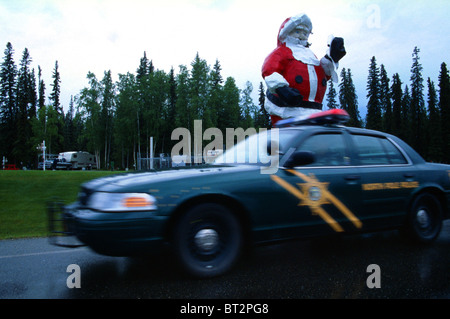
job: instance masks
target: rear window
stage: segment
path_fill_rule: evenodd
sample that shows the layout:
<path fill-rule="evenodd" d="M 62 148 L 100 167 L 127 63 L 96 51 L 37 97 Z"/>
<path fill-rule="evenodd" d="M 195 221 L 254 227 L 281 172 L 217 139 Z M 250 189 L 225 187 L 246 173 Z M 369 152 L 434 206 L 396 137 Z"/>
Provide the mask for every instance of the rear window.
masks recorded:
<path fill-rule="evenodd" d="M 384 165 L 405 164 L 408 162 L 403 155 L 397 147 L 390 141 L 386 138 L 382 137 L 371 136 L 361 135 L 353 135 L 353 140 L 356 146 L 356 151 L 360 165 Z"/>

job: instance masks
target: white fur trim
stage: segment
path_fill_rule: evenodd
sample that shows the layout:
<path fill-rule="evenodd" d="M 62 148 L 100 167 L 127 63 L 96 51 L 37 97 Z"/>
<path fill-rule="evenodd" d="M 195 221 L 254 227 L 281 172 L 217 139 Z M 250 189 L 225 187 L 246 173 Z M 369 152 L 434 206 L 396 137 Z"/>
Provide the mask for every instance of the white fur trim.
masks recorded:
<path fill-rule="evenodd" d="M 293 117 L 310 115 L 321 111 L 322 110 L 310 109 L 312 108 L 292 107 L 279 107 L 273 103 L 266 97 L 265 102 L 265 108 L 268 113 L 272 115 L 276 115 L 284 119 Z"/>
<path fill-rule="evenodd" d="M 275 72 L 270 75 L 265 77 L 264 79 L 268 88 L 271 93 L 275 93 L 276 89 L 280 88 L 281 87 L 289 86 L 289 84 L 287 80 L 280 74 L 276 72 Z"/>
<path fill-rule="evenodd" d="M 327 76 L 331 76 L 332 81 L 336 83 L 338 83 L 339 79 L 337 74 L 335 70 L 337 69 L 338 65 L 335 63 L 324 57 L 320 60 L 320 63 L 325 72 L 325 73 Z"/>
<path fill-rule="evenodd" d="M 320 62 L 312 51 L 312 50 L 300 44 L 298 44 L 294 41 L 290 41 L 290 37 L 289 36 L 286 42 L 286 47 L 288 47 L 292 52 L 295 59 L 309 65 L 313 65 L 318 66 L 320 65 Z"/>
<path fill-rule="evenodd" d="M 318 86 L 318 79 L 317 74 L 313 65 L 308 65 L 308 72 L 309 78 L 310 90 L 309 101 L 314 102 L 316 97 Z"/>

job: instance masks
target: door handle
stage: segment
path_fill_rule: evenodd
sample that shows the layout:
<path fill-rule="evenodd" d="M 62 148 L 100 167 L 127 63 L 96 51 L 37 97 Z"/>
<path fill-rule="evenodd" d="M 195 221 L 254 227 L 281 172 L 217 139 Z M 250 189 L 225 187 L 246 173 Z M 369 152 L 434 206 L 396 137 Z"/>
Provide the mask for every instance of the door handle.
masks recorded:
<path fill-rule="evenodd" d="M 413 178 L 415 175 L 416 174 L 410 173 L 405 173 L 404 176 L 406 178 Z"/>
<path fill-rule="evenodd" d="M 360 179 L 362 177 L 359 175 L 347 175 L 346 177 L 345 175 L 345 180 L 350 181 L 355 181 Z"/>

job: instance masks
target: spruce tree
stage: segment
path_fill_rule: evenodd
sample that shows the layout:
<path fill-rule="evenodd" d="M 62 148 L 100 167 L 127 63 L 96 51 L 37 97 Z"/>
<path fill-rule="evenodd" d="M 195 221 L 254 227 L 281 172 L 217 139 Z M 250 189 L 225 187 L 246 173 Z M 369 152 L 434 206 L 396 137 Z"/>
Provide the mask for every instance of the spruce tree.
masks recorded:
<path fill-rule="evenodd" d="M 176 113 L 175 121 L 176 127 L 180 127 L 190 129 L 190 123 L 194 120 L 191 115 L 189 101 L 189 71 L 185 65 L 179 65 L 179 71 L 176 77 L 176 93 L 177 97 L 176 104 Z"/>
<path fill-rule="evenodd" d="M 64 118 L 64 145 L 63 149 L 66 151 L 74 151 L 78 150 L 75 147 L 76 143 L 75 142 L 76 138 L 74 125 L 74 121 L 73 119 L 75 110 L 74 109 L 74 105 L 73 96 L 71 96 L 69 104 L 69 108 Z"/>
<path fill-rule="evenodd" d="M 446 163 L 450 163 L 450 99 L 450 78 L 446 63 L 442 63 L 439 76 L 439 107 L 441 115 L 442 140 L 443 154 L 443 161 Z"/>
<path fill-rule="evenodd" d="M 211 113 L 212 113 L 207 104 L 209 91 L 208 93 L 209 88 L 208 81 L 210 70 L 206 60 L 200 58 L 199 54 L 197 53 L 195 58 L 191 64 L 191 75 L 189 81 L 189 98 L 192 112 L 195 120 L 201 119 L 203 122 L 203 128 L 213 127 L 213 125 Z M 190 127 L 194 128 L 193 127 L 193 121 Z"/>
<path fill-rule="evenodd" d="M 176 129 L 176 111 L 177 93 L 176 95 L 177 86 L 174 69 L 172 67 L 168 75 L 168 88 L 167 113 L 167 117 L 164 123 L 163 122 L 164 131 L 163 135 L 167 145 L 166 152 L 167 152 L 175 145 L 175 141 L 171 141 L 171 137 L 172 131 Z"/>
<path fill-rule="evenodd" d="M 329 83 L 327 95 L 327 105 L 328 109 L 334 109 L 339 108 L 339 105 L 336 99 L 337 97 L 337 93 L 334 87 L 334 85 L 333 81 L 330 80 Z"/>
<path fill-rule="evenodd" d="M 340 75 L 341 76 L 341 80 L 339 86 L 339 98 L 340 104 L 342 109 L 348 111 L 348 103 L 347 99 L 348 93 L 348 81 L 347 72 L 346 68 L 343 68 Z"/>
<path fill-rule="evenodd" d="M 433 83 L 429 77 L 427 82 L 428 86 L 428 110 L 429 118 L 427 130 L 428 133 L 426 137 L 428 142 L 427 145 L 428 146 L 427 153 L 427 160 L 435 162 L 442 162 L 442 148 L 441 125 L 441 121 L 440 114 L 438 108 L 438 102 L 437 95 L 434 83 Z"/>
<path fill-rule="evenodd" d="M 32 118 L 36 117 L 37 113 L 38 99 L 38 95 L 36 81 L 35 70 L 34 67 L 31 71 L 30 78 L 31 76 L 30 81 L 31 87 L 30 87 L 28 92 L 29 96 L 29 102 L 30 100 L 28 111 L 28 115 L 31 119 Z"/>
<path fill-rule="evenodd" d="M 218 125 L 218 120 L 219 112 L 223 107 L 222 94 L 223 96 L 223 78 L 221 74 L 222 68 L 219 61 L 217 59 L 216 62 L 213 67 L 214 68 L 210 71 L 209 78 L 209 82 L 208 107 L 210 111 L 212 126 L 217 127 Z"/>
<path fill-rule="evenodd" d="M 64 113 L 63 108 L 60 102 L 60 82 L 61 84 L 59 69 L 58 61 L 56 60 L 54 70 L 52 76 L 53 80 L 52 87 L 52 91 L 49 97 L 53 111 L 55 112 L 57 118 L 55 119 L 56 131 L 56 137 L 53 139 L 52 144 L 53 152 L 59 152 L 63 151 L 64 135 Z"/>
<path fill-rule="evenodd" d="M 15 140 L 16 132 L 17 109 L 16 104 L 16 86 L 17 68 L 13 59 L 14 51 L 12 45 L 9 41 L 6 46 L 4 59 L 1 65 L 0 74 L 0 152 L 0 156 L 4 156 L 8 159 L 9 163 L 16 163 L 16 161 L 12 154 L 13 148 L 13 141 Z"/>
<path fill-rule="evenodd" d="M 33 160 L 34 152 L 31 143 L 32 134 L 31 121 L 36 115 L 36 92 L 34 74 L 30 69 L 31 57 L 27 48 L 25 48 L 20 65 L 20 68 L 18 72 L 16 101 L 17 105 L 17 120 L 16 133 L 13 145 L 13 155 L 23 166 L 26 165 L 30 166 Z"/>
<path fill-rule="evenodd" d="M 393 133 L 393 119 L 392 112 L 391 93 L 389 85 L 389 79 L 385 68 L 383 64 L 381 64 L 380 69 L 380 98 L 382 113 L 383 126 L 383 131 L 389 133 Z"/>
<path fill-rule="evenodd" d="M 412 145 L 413 137 L 413 136 L 411 128 L 411 98 L 409 88 L 407 84 L 403 92 L 402 102 L 401 123 L 401 133 L 399 137 L 403 139 L 408 144 Z"/>
<path fill-rule="evenodd" d="M 154 124 L 150 118 L 151 109 L 151 91 L 150 87 L 151 83 L 151 75 L 153 72 L 153 64 L 147 57 L 145 50 L 144 55 L 140 60 L 140 64 L 136 72 L 136 77 L 138 104 L 138 108 L 135 115 L 136 116 L 137 134 L 137 152 L 139 157 L 145 157 L 143 153 L 146 150 L 141 149 L 141 145 L 148 145 L 149 124 Z"/>
<path fill-rule="evenodd" d="M 255 121 L 255 128 L 257 129 L 261 128 L 265 128 L 269 129 L 271 126 L 270 120 L 270 116 L 269 115 L 265 109 L 265 90 L 264 86 L 262 82 L 260 82 L 259 89 L 259 96 L 258 100 L 259 104 L 259 111 L 256 116 Z"/>
<path fill-rule="evenodd" d="M 141 79 L 147 76 L 154 71 L 153 65 L 152 61 L 149 60 L 146 55 L 146 53 L 144 50 L 144 56 L 140 59 L 140 63 L 138 68 L 136 72 L 136 79 L 139 81 L 141 81 Z"/>
<path fill-rule="evenodd" d="M 154 154 L 161 153 L 163 152 L 167 142 L 164 138 L 164 130 L 168 115 L 168 101 L 169 87 L 168 83 L 169 77 L 164 71 L 156 69 L 150 75 L 149 89 L 150 103 L 144 115 L 145 116 L 146 130 L 146 141 L 149 145 L 150 138 L 153 137 L 153 150 Z"/>
<path fill-rule="evenodd" d="M 411 120 L 412 140 L 413 142 L 411 146 L 424 156 L 426 148 L 426 133 L 425 129 L 426 125 L 426 116 L 425 112 L 423 88 L 424 89 L 422 73 L 423 68 L 419 61 L 420 60 L 419 55 L 420 49 L 415 47 L 412 55 L 413 59 L 413 64 L 411 70 Z"/>
<path fill-rule="evenodd" d="M 3 63 L 1 64 L 0 77 L 0 118 L 3 123 L 9 123 L 13 121 L 15 117 L 17 111 L 16 106 L 16 86 L 17 68 L 13 59 L 14 51 L 12 46 L 9 41 L 4 52 L 5 55 Z"/>
<path fill-rule="evenodd" d="M 35 71 L 30 69 L 30 65 L 32 61 L 31 57 L 27 48 L 25 48 L 20 64 L 20 68 L 18 72 L 17 85 L 17 92 L 16 96 L 17 104 L 17 108 L 18 112 L 24 114 L 24 118 L 28 119 L 36 116 L 36 104 L 37 100 L 36 87 L 36 82 L 34 72 Z"/>
<path fill-rule="evenodd" d="M 49 100 L 52 101 L 52 104 L 54 108 L 58 113 L 61 117 L 63 114 L 63 110 L 60 101 L 60 83 L 61 83 L 59 71 L 58 61 L 55 61 L 55 66 L 52 77 L 53 79 L 52 87 L 52 91 L 50 95 Z"/>
<path fill-rule="evenodd" d="M 45 84 L 42 78 L 42 71 L 40 66 L 38 66 L 38 109 L 45 107 Z"/>
<path fill-rule="evenodd" d="M 370 62 L 369 73 L 367 83 L 367 94 L 368 102 L 367 107 L 366 124 L 366 128 L 371 129 L 378 130 L 382 130 L 382 117 L 380 97 L 380 72 L 375 57 L 372 57 Z"/>
<path fill-rule="evenodd" d="M 403 99 L 402 84 L 399 74 L 397 73 L 393 75 L 393 79 L 391 88 L 392 106 L 392 134 L 396 136 L 401 136 L 402 110 L 402 97 Z"/>
<path fill-rule="evenodd" d="M 353 83 L 351 71 L 350 69 L 346 70 L 345 67 L 341 72 L 341 77 L 342 79 L 339 85 L 339 99 L 341 108 L 347 111 L 351 119 L 345 125 L 356 127 L 361 127 L 362 125 L 358 107 L 358 103 L 357 98 L 355 87 Z"/>

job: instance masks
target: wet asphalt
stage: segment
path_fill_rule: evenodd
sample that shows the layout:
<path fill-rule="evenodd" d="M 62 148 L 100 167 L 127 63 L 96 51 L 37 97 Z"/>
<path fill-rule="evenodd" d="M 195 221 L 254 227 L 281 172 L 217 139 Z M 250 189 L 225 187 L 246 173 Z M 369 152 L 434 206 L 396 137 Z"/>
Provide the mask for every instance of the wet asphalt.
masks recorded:
<path fill-rule="evenodd" d="M 177 267 L 173 257 L 168 253 L 145 258 L 110 257 L 98 255 L 87 248 L 68 249 L 50 245 L 47 238 L 8 240 L 0 241 L 0 299 L 160 299 L 313 299 L 450 299 L 450 222 L 446 221 L 438 240 L 432 245 L 418 245 L 407 242 L 395 231 L 364 235 L 334 238 L 324 238 L 278 244 L 270 246 L 257 247 L 246 253 L 230 273 L 217 278 L 198 280 L 186 276 Z M 73 273 L 67 269 L 69 265 L 79 265 L 79 287 L 68 288 L 68 279 Z M 368 281 L 373 282 L 374 271 L 368 271 L 368 266 L 376 264 L 379 268 L 379 288 L 368 288 Z"/>

